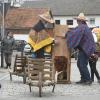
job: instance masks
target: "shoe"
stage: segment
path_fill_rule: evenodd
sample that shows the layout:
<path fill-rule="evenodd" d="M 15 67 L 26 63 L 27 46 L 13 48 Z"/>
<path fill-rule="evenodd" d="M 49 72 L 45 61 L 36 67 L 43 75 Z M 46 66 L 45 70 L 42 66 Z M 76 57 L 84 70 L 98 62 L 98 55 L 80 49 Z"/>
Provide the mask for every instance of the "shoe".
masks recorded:
<path fill-rule="evenodd" d="M 98 83 L 100 84 L 100 79 L 98 79 Z"/>
<path fill-rule="evenodd" d="M 94 79 L 91 78 L 91 81 L 94 82 Z"/>
<path fill-rule="evenodd" d="M 85 82 L 82 80 L 79 81 L 75 83 L 77 84 L 81 84 Z"/>
<path fill-rule="evenodd" d="M 11 66 L 9 66 L 9 69 L 11 69 Z"/>
<path fill-rule="evenodd" d="M 5 67 L 5 69 L 8 69 L 8 67 Z"/>
<path fill-rule="evenodd" d="M 92 83 L 91 79 L 90 81 L 87 81 L 83 82 L 83 85 L 91 85 Z"/>

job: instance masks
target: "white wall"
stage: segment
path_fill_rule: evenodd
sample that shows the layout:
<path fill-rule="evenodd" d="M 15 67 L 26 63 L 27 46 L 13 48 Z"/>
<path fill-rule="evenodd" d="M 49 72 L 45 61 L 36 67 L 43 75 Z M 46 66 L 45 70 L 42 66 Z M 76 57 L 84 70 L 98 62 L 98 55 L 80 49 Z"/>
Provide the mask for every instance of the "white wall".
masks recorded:
<path fill-rule="evenodd" d="M 66 25 L 66 20 L 72 20 L 73 20 L 73 23 L 74 24 L 67 27 L 73 28 L 77 26 L 77 23 L 75 19 L 74 21 L 73 19 L 77 16 L 66 16 L 68 17 L 64 16 L 54 16 L 54 20 L 61 20 L 61 25 Z M 89 21 L 88 22 L 89 27 L 94 27 L 99 26 L 100 28 L 100 16 L 86 16 L 87 20 L 88 20 L 91 18 L 95 18 L 95 25 L 91 25 L 90 26 Z M 17 40 L 23 40 L 27 41 L 28 37 L 28 35 L 16 34 L 14 34 L 14 38 Z"/>
<path fill-rule="evenodd" d="M 28 37 L 28 35 L 16 34 L 14 34 L 15 41 L 16 40 L 25 40 L 27 43 Z"/>
<path fill-rule="evenodd" d="M 72 28 L 77 26 L 77 24 L 76 20 L 73 19 L 77 16 L 54 16 L 54 20 L 60 20 L 61 25 L 66 25 L 66 20 L 73 20 L 73 25 L 69 25 L 68 27 Z M 87 23 L 89 26 L 90 27 L 100 26 L 100 16 L 86 16 L 87 20 L 88 20 Z M 89 20 L 91 18 L 95 18 L 95 25 L 90 25 Z"/>
<path fill-rule="evenodd" d="M 89 23 L 87 24 L 91 27 L 99 26 L 100 28 L 100 16 L 88 16 L 88 19 L 93 18 L 95 18 L 95 25 L 90 25 Z"/>

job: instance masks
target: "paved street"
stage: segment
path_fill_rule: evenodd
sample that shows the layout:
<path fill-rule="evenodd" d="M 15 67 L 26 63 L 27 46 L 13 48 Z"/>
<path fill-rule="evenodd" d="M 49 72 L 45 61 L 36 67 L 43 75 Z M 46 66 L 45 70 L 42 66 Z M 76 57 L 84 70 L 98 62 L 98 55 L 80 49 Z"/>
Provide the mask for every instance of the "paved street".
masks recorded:
<path fill-rule="evenodd" d="M 39 92 L 40 88 L 36 87 L 32 87 L 31 91 L 30 93 L 30 88 L 28 84 L 27 79 L 25 81 L 25 77 L 20 77 L 13 74 L 10 81 L 10 75 L 11 75 L 10 71 L 13 71 L 15 59 L 16 54 L 21 54 L 22 56 L 26 52 L 27 56 L 32 53 L 32 58 L 39 57 L 43 56 L 43 52 L 48 59 L 51 55 L 48 54 L 52 52 L 53 55 L 54 56 L 68 56 L 66 53 L 70 50 L 72 56 L 76 56 L 80 51 L 80 57 L 82 56 L 84 61 L 83 64 L 84 66 L 85 64 L 84 56 L 89 55 L 95 51 L 100 53 L 100 0 L 0 0 L 0 100 L 100 100 L 100 83 L 95 76 L 94 82 L 89 86 L 87 81 L 86 84 L 76 84 L 77 81 L 80 81 L 80 75 L 75 58 L 71 58 L 71 75 L 68 75 L 68 71 L 64 79 L 71 77 L 70 78 L 70 82 L 67 84 L 56 84 L 55 89 L 53 94 L 52 91 L 53 86 L 47 86 L 42 88 L 42 97 L 39 97 Z M 35 67 L 28 69 L 31 78 L 35 80 L 39 75 L 39 79 L 44 80 L 48 79 L 48 84 L 44 83 L 43 85 L 49 85 L 52 70 L 50 68 L 50 64 L 52 67 L 52 61 L 45 61 L 45 65 L 39 61 L 39 65 L 30 60 L 28 63 L 30 67 Z M 15 68 L 14 71 L 16 70 L 20 73 L 24 68 L 20 68 L 22 63 L 25 65 L 26 59 L 22 60 L 19 56 L 18 58 L 22 62 L 15 60 L 18 64 L 17 68 Z M 10 61 L 10 57 L 7 58 L 7 67 L 4 59 L 3 53 L 7 53 L 12 53 L 12 49 L 14 52 L 12 58 L 12 65 Z M 67 59 L 63 58 L 56 57 L 58 67 L 59 67 L 62 59 L 65 60 Z M 97 68 L 100 75 L 100 56 L 97 63 Z M 35 81 L 34 85 L 38 84 L 39 85 L 42 83 Z M 66 69 L 69 70 L 69 68 L 62 68 L 65 69 L 64 74 L 66 73 Z M 25 73 L 21 73 L 20 76 L 26 75 Z M 93 59 L 98 58 L 94 54 Z M 61 74 L 59 78 L 60 80 L 63 76 Z M 81 74 L 84 74 L 81 69 L 80 68 Z M 82 79 L 87 78 L 83 75 Z M 88 71 L 87 73 L 85 69 L 86 75 L 88 75 Z M 90 72 L 90 67 L 88 64 L 88 66 Z M 41 68 L 34 68 L 40 66 Z M 38 76 L 35 74 L 40 73 Z M 9 56 L 6 54 L 4 54 L 5 56 Z M 33 73 L 32 70 L 36 70 Z M 96 43 L 96 48 L 94 47 Z M 79 63 L 82 64 L 80 60 Z M 31 64 L 34 63 L 34 66 Z M 43 78 L 41 75 L 43 74 Z M 26 82 L 26 84 L 22 84 Z M 66 62 L 70 61 L 63 61 Z M 36 54 L 33 53 L 36 52 Z M 44 73 L 39 72 L 40 71 Z M 3 65 L 4 62 L 4 67 Z M 9 69 L 8 67 L 9 64 Z"/>
<path fill-rule="evenodd" d="M 44 97 L 40 98 L 38 96 L 38 88 L 34 87 L 32 87 L 32 91 L 30 94 L 28 85 L 24 84 L 23 85 L 22 78 L 17 76 L 13 76 L 13 81 L 11 82 L 9 77 L 9 73 L 7 69 L 1 69 L 0 67 L 0 83 L 2 84 L 2 88 L 0 90 L 0 100 L 31 100 L 35 99 L 38 100 L 42 99 L 40 100 L 45 100 L 49 99 L 56 100 L 56 99 L 61 100 L 61 99 L 66 100 L 75 100 L 79 99 L 84 100 L 82 99 L 86 100 L 90 99 L 92 100 L 96 99 L 94 100 L 100 100 L 97 98 L 100 98 L 100 84 L 98 84 L 96 78 L 95 81 L 91 86 L 80 85 L 76 85 L 75 82 L 79 80 L 80 78 L 78 70 L 76 66 L 76 62 L 73 58 L 72 60 L 71 69 L 71 82 L 73 83 L 69 84 L 57 84 L 55 89 L 55 93 L 53 93 L 51 92 L 52 86 L 51 87 L 47 87 L 43 88 L 43 92 L 42 96 Z M 100 72 L 100 58 L 97 64 L 98 71 Z"/>

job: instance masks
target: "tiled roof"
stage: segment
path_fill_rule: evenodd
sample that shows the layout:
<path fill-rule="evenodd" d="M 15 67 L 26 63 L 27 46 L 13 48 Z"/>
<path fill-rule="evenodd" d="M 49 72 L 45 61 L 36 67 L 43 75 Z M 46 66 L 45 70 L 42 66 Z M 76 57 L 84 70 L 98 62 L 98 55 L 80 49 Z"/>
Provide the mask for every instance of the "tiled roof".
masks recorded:
<path fill-rule="evenodd" d="M 23 2 L 25 3 L 21 6 L 23 7 L 27 7 L 25 8 L 30 7 L 30 8 L 39 7 L 44 8 L 48 7 L 46 8 L 51 8 L 51 9 L 53 13 L 53 15 L 61 15 L 59 16 L 63 15 L 68 16 L 73 15 L 77 15 L 81 12 L 83 12 L 87 15 L 100 15 L 100 0 L 42 0 L 40 1 L 29 1 Z"/>
<path fill-rule="evenodd" d="M 5 27 L 8 28 L 20 28 L 18 29 L 23 28 L 31 28 L 35 23 L 36 25 L 36 21 L 37 22 L 39 17 L 38 16 L 38 15 L 43 13 L 49 10 L 44 8 L 43 9 L 39 8 L 30 9 L 28 8 L 11 8 L 13 9 L 9 9 L 6 16 L 5 21 Z"/>

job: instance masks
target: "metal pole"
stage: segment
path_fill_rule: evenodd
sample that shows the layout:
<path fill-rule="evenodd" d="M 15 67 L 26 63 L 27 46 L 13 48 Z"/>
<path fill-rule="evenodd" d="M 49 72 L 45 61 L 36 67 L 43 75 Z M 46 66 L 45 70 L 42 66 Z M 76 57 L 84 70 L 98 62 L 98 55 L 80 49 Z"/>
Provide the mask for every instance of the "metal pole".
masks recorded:
<path fill-rule="evenodd" d="M 3 30 L 2 39 L 4 39 L 5 27 L 4 22 L 5 24 L 4 19 L 5 19 L 4 16 L 4 12 L 5 14 L 4 10 L 5 6 L 4 8 L 5 5 L 3 0 L 3 20 L 2 24 L 3 26 Z"/>
<path fill-rule="evenodd" d="M 4 24 L 4 1 L 2 2 L 3 4 L 3 8 L 2 21 L 2 35 L 1 48 L 1 66 L 3 69 L 4 65 L 4 54 L 2 48 L 2 42 L 4 38 L 5 27 Z"/>

